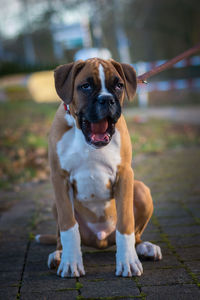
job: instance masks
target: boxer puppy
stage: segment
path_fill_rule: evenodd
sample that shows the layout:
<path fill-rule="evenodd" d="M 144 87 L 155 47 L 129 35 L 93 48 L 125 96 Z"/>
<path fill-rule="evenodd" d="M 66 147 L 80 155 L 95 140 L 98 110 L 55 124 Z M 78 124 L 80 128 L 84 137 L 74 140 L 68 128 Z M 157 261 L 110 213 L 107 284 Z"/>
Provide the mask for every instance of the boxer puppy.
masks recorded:
<path fill-rule="evenodd" d="M 84 61 L 80 61 L 60 66 L 55 71 L 55 85 L 57 93 L 65 104 L 61 103 L 54 119 L 49 138 L 49 157 L 51 173 L 51 178 L 55 194 L 55 204 L 54 211 L 57 221 L 57 250 L 49 255 L 48 263 L 49 269 L 58 266 L 57 274 L 63 277 L 77 277 L 85 275 L 81 250 L 81 244 L 102 249 L 116 244 L 116 275 L 126 277 L 139 276 L 144 272 L 138 256 L 159 260 L 162 258 L 160 247 L 149 242 L 141 242 L 141 236 L 153 212 L 153 204 L 149 188 L 141 182 L 134 179 L 134 174 L 131 166 L 132 158 L 132 150 L 130 138 L 124 118 L 120 111 L 126 94 L 129 99 L 133 98 L 137 86 L 136 71 L 129 65 L 110 60 L 104 60 L 95 58 Z M 41 242 L 43 237 L 37 237 Z"/>

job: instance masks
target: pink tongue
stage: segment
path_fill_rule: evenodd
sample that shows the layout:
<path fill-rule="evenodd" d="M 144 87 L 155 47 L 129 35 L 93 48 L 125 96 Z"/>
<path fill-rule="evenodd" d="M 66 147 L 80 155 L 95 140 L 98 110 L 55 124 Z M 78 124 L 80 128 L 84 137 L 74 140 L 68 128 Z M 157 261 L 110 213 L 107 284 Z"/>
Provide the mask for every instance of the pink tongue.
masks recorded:
<path fill-rule="evenodd" d="M 91 123 L 91 130 L 93 134 L 101 134 L 105 133 L 108 127 L 108 121 L 105 119 L 101 120 L 100 122 L 96 123 Z"/>
<path fill-rule="evenodd" d="M 91 123 L 91 129 L 92 133 L 91 134 L 91 138 L 93 142 L 105 141 L 109 141 L 109 137 L 108 136 L 106 133 L 106 131 L 108 127 L 108 121 L 105 119 L 103 119 L 103 120 L 97 123 Z"/>

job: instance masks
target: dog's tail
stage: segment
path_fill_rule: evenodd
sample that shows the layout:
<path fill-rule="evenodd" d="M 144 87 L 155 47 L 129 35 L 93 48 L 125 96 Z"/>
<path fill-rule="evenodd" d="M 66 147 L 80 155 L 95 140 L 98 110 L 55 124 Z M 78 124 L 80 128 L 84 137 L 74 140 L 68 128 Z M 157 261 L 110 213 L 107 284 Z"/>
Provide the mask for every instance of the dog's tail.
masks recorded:
<path fill-rule="evenodd" d="M 46 244 L 50 245 L 52 244 L 56 244 L 57 240 L 56 239 L 56 235 L 44 234 L 39 234 L 35 236 L 35 238 L 36 242 L 42 244 Z"/>

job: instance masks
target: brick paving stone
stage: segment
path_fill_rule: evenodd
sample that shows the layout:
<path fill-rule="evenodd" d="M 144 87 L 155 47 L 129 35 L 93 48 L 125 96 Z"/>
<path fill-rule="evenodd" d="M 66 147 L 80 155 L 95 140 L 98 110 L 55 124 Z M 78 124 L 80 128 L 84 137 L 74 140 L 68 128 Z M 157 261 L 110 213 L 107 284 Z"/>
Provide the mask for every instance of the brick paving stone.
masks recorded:
<path fill-rule="evenodd" d="M 198 216 L 199 212 L 199 202 L 200 191 L 199 187 L 200 171 L 196 166 L 199 161 L 199 149 L 178 150 L 167 153 L 148 157 L 143 163 L 136 165 L 135 172 L 136 178 L 144 180 L 146 184 L 151 186 L 155 209 L 154 214 L 160 223 L 163 232 L 169 235 L 168 239 L 188 269 L 195 274 L 199 281 L 200 268 L 199 263 L 199 249 L 200 241 L 199 226 L 195 224 L 195 219 L 191 215 Z M 6 196 L 9 204 L 6 211 L 1 213 L 0 224 L 1 232 L 0 271 L 0 299 L 16 299 L 19 280 L 21 276 L 30 231 L 36 233 L 55 233 L 55 223 L 51 214 L 51 204 L 53 200 L 52 186 L 48 183 L 41 184 L 30 184 L 24 187 L 18 194 L 10 193 Z M 142 291 L 147 293 L 147 299 L 200 299 L 198 290 L 191 276 L 163 240 L 158 227 L 151 221 L 142 237 L 143 240 L 152 241 L 161 246 L 163 253 L 163 260 L 159 262 L 143 261 L 144 274 L 137 280 L 142 287 Z M 22 284 L 20 299 L 77 299 L 76 279 L 63 279 L 57 276 L 55 271 L 48 270 L 47 265 L 48 254 L 55 250 L 55 246 L 39 245 L 32 240 L 27 255 Z M 125 299 L 140 295 L 134 279 L 115 278 L 115 248 L 110 251 L 95 251 L 91 248 L 83 247 L 86 276 L 79 279 L 83 286 L 80 290 L 83 297 L 100 297 L 121 296 Z M 183 202 L 187 210 L 182 207 Z M 152 173 L 152 169 L 157 171 Z"/>
<path fill-rule="evenodd" d="M 184 235 L 195 234 L 199 234 L 200 232 L 200 226 L 196 225 L 192 225 L 194 226 L 183 226 L 177 227 L 179 226 L 173 227 L 163 227 L 164 232 L 170 236 L 177 236 Z"/>
<path fill-rule="evenodd" d="M 51 291 L 58 292 L 62 290 L 66 290 L 67 291 L 72 289 L 76 290 L 76 279 L 72 278 L 64 278 L 58 277 L 55 272 L 54 274 L 48 275 L 50 274 L 40 276 L 42 275 L 39 274 L 33 278 L 32 276 L 28 277 L 26 277 L 23 281 L 21 292 L 22 295 L 28 291 L 30 293 L 39 291 L 44 293 L 47 291 Z"/>
<path fill-rule="evenodd" d="M 171 207 L 171 204 L 167 206 L 165 210 L 164 208 L 160 209 L 155 207 L 154 210 L 154 214 L 158 217 L 171 217 L 169 218 L 187 217 L 188 215 L 188 213 L 180 206 Z"/>
<path fill-rule="evenodd" d="M 185 262 L 185 265 L 187 265 L 193 273 L 198 274 L 200 274 L 200 260 L 196 261 Z"/>
<path fill-rule="evenodd" d="M 70 289 L 76 289 L 76 279 L 68 278 L 62 278 L 56 275 L 56 271 L 48 269 L 47 264 L 47 259 L 49 252 L 53 251 L 53 247 L 55 248 L 55 246 L 47 246 L 38 244 L 34 241 L 32 242 L 29 250 L 23 277 L 23 282 L 21 290 L 22 294 L 28 291 L 30 292 L 39 291 L 43 292 L 48 291 L 56 291 L 56 290 L 69 288 Z"/>
<path fill-rule="evenodd" d="M 200 218 L 200 209 L 198 204 L 198 206 L 196 205 L 192 206 L 191 204 L 190 206 L 188 206 L 189 211 L 190 210 L 194 217 Z"/>
<path fill-rule="evenodd" d="M 119 296 L 123 297 L 134 296 L 139 296 L 140 292 L 136 285 L 136 284 L 133 279 L 125 278 L 117 278 L 114 280 L 95 281 L 80 280 L 81 283 L 83 283 L 83 287 L 81 290 L 81 296 L 90 298 L 95 297 L 95 298 L 102 297 L 114 297 Z"/>
<path fill-rule="evenodd" d="M 189 247 L 193 246 L 191 245 L 196 245 L 197 247 L 197 244 L 200 248 L 200 235 L 198 235 L 194 234 L 196 235 L 186 236 L 188 235 L 182 236 L 177 236 L 179 237 L 174 236 L 170 236 L 169 239 L 172 245 L 179 248 L 182 247 L 184 248 L 188 246 Z"/>
<path fill-rule="evenodd" d="M 8 287 L 12 287 L 18 285 L 19 285 L 20 277 L 20 273 L 17 271 L 0 271 L 0 289 L 7 286 Z"/>
<path fill-rule="evenodd" d="M 16 296 L 18 291 L 18 287 L 6 287 L 4 288 L 0 288 L 0 299 L 5 300 L 17 299 L 16 298 Z"/>
<path fill-rule="evenodd" d="M 38 244 L 34 241 L 33 241 L 30 246 L 29 252 L 28 253 L 28 257 L 26 262 L 26 266 L 24 276 L 26 277 L 27 274 L 39 272 L 46 272 L 49 270 L 47 264 L 48 256 L 51 252 L 55 251 L 55 246 L 47 245 L 42 245 Z"/>
<path fill-rule="evenodd" d="M 29 292 L 27 289 L 27 291 L 22 293 L 20 297 L 20 300 L 58 300 L 66 300 L 71 299 L 69 300 L 74 300 L 77 298 L 78 294 L 78 293 L 76 290 L 72 291 L 64 291 L 64 290 L 59 292 L 49 291 L 47 290 L 42 292 L 40 291 Z"/>
<path fill-rule="evenodd" d="M 150 270 L 146 270 L 143 275 L 139 278 L 139 281 L 142 286 L 147 285 L 169 285 L 176 284 L 193 283 L 191 278 L 183 268 L 175 268 L 171 269 L 164 269 Z"/>
<path fill-rule="evenodd" d="M 90 247 L 83 245 L 82 244 L 81 250 L 82 248 L 82 252 L 87 254 L 88 253 L 99 253 L 103 252 L 101 253 L 106 252 L 116 252 L 116 246 L 114 245 L 110 247 L 103 250 L 91 247 Z"/>
<path fill-rule="evenodd" d="M 168 255 L 163 254 L 163 259 L 159 261 L 143 261 L 141 260 L 143 266 L 144 272 L 149 269 L 150 270 L 162 269 L 169 268 L 177 267 L 181 267 L 181 264 L 175 256 L 171 254 L 166 254 Z"/>
<path fill-rule="evenodd" d="M 197 287 L 196 285 L 186 284 L 188 285 L 177 285 L 159 286 L 155 286 L 143 287 L 142 290 L 147 296 L 146 295 L 146 300 L 180 300 L 195 300 L 200 299 L 200 291 Z"/>
<path fill-rule="evenodd" d="M 185 261 L 199 260 L 200 258 L 200 249 L 199 247 L 195 247 L 183 248 L 177 247 L 176 250 L 179 255 L 180 255 L 181 259 L 183 259 Z"/>
<path fill-rule="evenodd" d="M 145 229 L 145 232 L 154 232 L 158 231 L 157 227 L 153 224 L 151 220 L 150 221 Z"/>
<path fill-rule="evenodd" d="M 177 226 L 185 226 L 194 225 L 195 223 L 194 219 L 190 216 L 185 216 L 187 217 L 171 218 L 159 218 L 159 222 L 161 226 L 173 226 L 175 228 Z"/>
<path fill-rule="evenodd" d="M 91 267 L 86 265 L 88 264 L 84 264 L 85 266 L 86 276 L 82 278 L 81 279 L 81 280 L 94 279 L 102 279 L 102 278 L 107 280 L 110 279 L 112 280 L 116 279 L 115 272 L 115 265 L 110 265 L 104 266 L 98 265 L 98 257 L 97 259 L 97 263 L 95 266 Z"/>
<path fill-rule="evenodd" d="M 157 242 L 162 241 L 162 239 L 160 235 L 160 232 L 159 231 L 155 232 L 147 232 L 144 231 L 143 235 L 142 233 L 142 240 L 144 241 Z"/>
<path fill-rule="evenodd" d="M 20 275 L 21 272 L 24 260 L 24 256 L 20 255 L 20 256 L 7 257 L 5 253 L 5 257 L 4 259 L 0 259 L 0 269 L 1 273 L 4 272 L 17 272 L 19 275 L 18 277 L 20 277 Z M 23 254 L 25 253 L 24 251 Z M 1 279 L 1 274 L 0 277 Z"/>
<path fill-rule="evenodd" d="M 84 264 L 88 266 L 97 265 L 97 262 L 99 266 L 106 265 L 115 265 L 115 258 L 116 252 L 114 251 L 109 252 L 105 251 L 101 251 L 103 252 L 85 253 L 83 254 L 83 258 Z"/>

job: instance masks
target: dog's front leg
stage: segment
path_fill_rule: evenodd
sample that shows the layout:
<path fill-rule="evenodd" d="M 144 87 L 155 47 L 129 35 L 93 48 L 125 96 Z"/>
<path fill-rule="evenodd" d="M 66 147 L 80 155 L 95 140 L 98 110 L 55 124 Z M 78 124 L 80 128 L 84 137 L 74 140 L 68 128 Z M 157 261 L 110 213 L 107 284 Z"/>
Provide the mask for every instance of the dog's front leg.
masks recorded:
<path fill-rule="evenodd" d="M 128 164 L 123 167 L 119 167 L 119 175 L 118 179 L 116 183 L 115 194 L 117 213 L 116 243 L 117 250 L 116 255 L 116 276 L 130 277 L 135 275 L 140 276 L 143 272 L 142 265 L 138 258 L 135 248 L 134 216 L 133 209 L 133 204 L 134 198 L 133 191 L 134 177 L 132 168 Z"/>
<path fill-rule="evenodd" d="M 62 277 L 78 277 L 85 274 L 82 259 L 81 246 L 81 242 L 78 223 L 76 221 L 74 216 L 74 212 L 70 198 L 69 193 L 70 193 L 69 189 L 66 185 L 66 180 L 59 174 L 54 174 L 52 177 L 52 181 L 54 188 L 56 200 L 56 204 L 58 215 L 58 223 L 60 230 L 60 235 L 62 247 L 62 252 L 61 261 L 56 273 Z"/>

